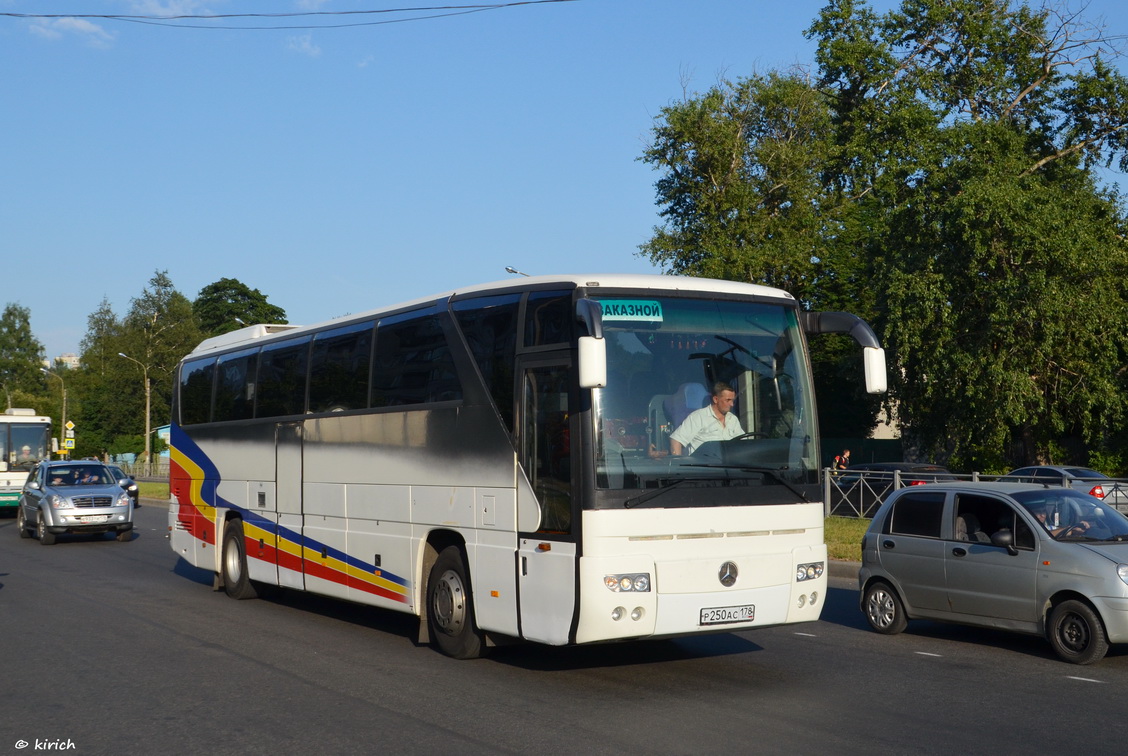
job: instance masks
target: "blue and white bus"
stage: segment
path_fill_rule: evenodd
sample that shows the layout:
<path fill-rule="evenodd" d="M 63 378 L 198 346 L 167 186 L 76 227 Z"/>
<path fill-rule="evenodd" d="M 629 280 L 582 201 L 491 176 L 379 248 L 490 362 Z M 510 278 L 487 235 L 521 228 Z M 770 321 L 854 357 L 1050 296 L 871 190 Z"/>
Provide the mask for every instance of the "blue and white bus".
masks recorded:
<path fill-rule="evenodd" d="M 868 325 L 848 313 L 806 313 L 788 293 L 758 285 L 668 276 L 593 275 L 525 278 L 463 289 L 308 327 L 253 326 L 202 342 L 179 366 L 172 410 L 170 531 L 172 550 L 193 565 L 215 571 L 217 586 L 236 598 L 253 597 L 258 584 L 284 586 L 413 614 L 420 618 L 420 639 L 459 659 L 480 656 L 490 645 L 520 639 L 554 645 L 665 637 L 815 621 L 827 590 L 818 436 L 807 343 L 809 333 L 849 332 L 863 348 L 869 391 L 884 391 L 884 354 Z M 670 436 L 689 412 L 709 405 L 709 389 L 719 383 L 734 390 L 740 437 L 704 443 L 687 455 L 671 454 Z"/>

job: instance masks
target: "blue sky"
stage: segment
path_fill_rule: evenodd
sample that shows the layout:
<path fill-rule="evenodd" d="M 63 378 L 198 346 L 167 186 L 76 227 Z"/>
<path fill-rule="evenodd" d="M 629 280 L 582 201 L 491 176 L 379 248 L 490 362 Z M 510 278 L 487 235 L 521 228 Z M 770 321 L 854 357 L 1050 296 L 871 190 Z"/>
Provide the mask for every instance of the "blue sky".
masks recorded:
<path fill-rule="evenodd" d="M 167 270 L 176 287 L 192 300 L 209 283 L 228 276 L 260 290 L 295 323 L 312 323 L 470 284 L 506 278 L 507 264 L 532 273 L 659 272 L 636 252 L 659 221 L 653 185 L 659 174 L 637 160 L 661 107 L 728 77 L 811 62 L 813 45 L 802 36 L 824 0 L 578 0 L 355 28 L 258 31 L 172 28 L 100 19 L 35 20 L 0 17 L 0 131 L 7 145 L 0 155 L 0 251 L 5 261 L 0 307 L 12 301 L 30 308 L 32 329 L 50 356 L 77 351 L 89 316 L 105 297 L 121 317 L 157 270 Z M 426 4 L 380 0 L 0 0 L 1 13 L 146 14 L 370 10 Z M 1085 16 L 1104 19 L 1111 33 L 1128 34 L 1128 2 L 1092 0 Z M 424 13 L 361 18 L 392 21 Z"/>

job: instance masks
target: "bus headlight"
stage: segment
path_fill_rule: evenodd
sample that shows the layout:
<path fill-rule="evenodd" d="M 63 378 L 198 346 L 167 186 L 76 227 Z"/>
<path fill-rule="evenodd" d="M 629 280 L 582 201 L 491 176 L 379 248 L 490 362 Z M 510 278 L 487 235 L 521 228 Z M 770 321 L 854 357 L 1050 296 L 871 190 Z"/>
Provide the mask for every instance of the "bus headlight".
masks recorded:
<path fill-rule="evenodd" d="M 817 579 L 823 575 L 824 569 L 824 562 L 814 562 L 797 565 L 796 572 L 796 580 L 799 582 Z"/>
<path fill-rule="evenodd" d="M 614 592 L 649 592 L 651 584 L 650 574 L 646 573 L 635 573 L 633 574 L 615 574 L 605 575 L 604 579 L 605 585 L 608 589 Z"/>

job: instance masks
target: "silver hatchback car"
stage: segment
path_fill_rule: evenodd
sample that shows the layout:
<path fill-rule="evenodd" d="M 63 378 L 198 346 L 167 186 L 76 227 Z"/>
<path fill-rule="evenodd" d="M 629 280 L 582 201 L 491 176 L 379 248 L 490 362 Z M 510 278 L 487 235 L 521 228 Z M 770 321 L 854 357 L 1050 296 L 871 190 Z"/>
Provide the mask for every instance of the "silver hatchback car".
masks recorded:
<path fill-rule="evenodd" d="M 21 537 L 28 538 L 34 534 L 43 545 L 55 544 L 57 535 L 65 533 L 84 533 L 95 534 L 113 532 L 119 541 L 130 541 L 133 528 L 133 505 L 128 493 L 103 464 L 90 461 L 42 461 L 31 470 L 21 493 L 17 518 L 17 528 Z"/>
<path fill-rule="evenodd" d="M 910 619 L 924 618 L 1046 636 L 1059 657 L 1075 664 L 1090 664 L 1103 658 L 1111 643 L 1128 643 L 1128 517 L 1093 497 L 1071 489 L 1024 483 L 953 482 L 905 488 L 894 492 L 879 509 L 862 541 L 862 565 L 859 575 L 861 608 L 873 630 L 887 634 L 900 633 Z"/>

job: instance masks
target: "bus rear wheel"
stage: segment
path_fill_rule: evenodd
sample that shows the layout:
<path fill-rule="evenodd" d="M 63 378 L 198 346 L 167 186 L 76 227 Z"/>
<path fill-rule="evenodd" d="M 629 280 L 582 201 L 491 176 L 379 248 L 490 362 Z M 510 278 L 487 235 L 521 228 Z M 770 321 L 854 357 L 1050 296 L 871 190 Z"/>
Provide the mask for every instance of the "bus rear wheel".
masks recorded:
<path fill-rule="evenodd" d="M 483 637 L 475 625 L 472 598 L 465 560 L 461 549 L 457 546 L 449 546 L 440 553 L 431 570 L 427 585 L 427 616 L 430 636 L 439 650 L 446 655 L 458 659 L 478 658 L 484 654 L 485 646 Z"/>
<path fill-rule="evenodd" d="M 247 562 L 243 529 L 241 521 L 236 520 L 227 523 L 224 529 L 223 550 L 221 560 L 221 565 L 224 589 L 228 596 L 239 600 L 257 598 L 257 592 L 248 575 Z"/>

